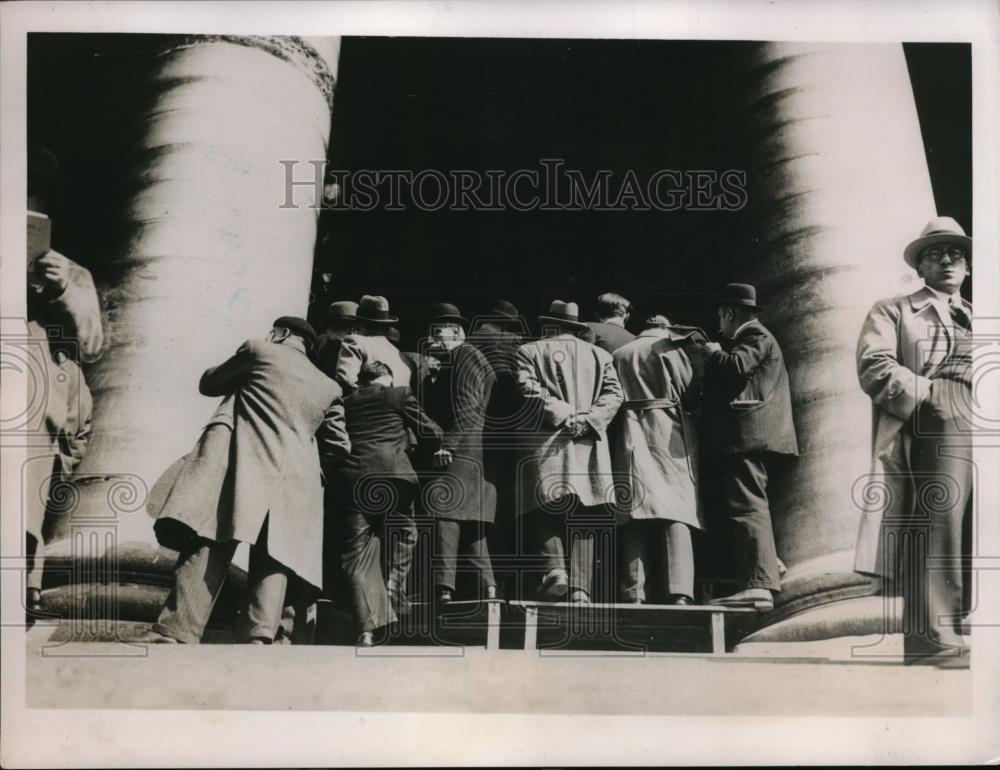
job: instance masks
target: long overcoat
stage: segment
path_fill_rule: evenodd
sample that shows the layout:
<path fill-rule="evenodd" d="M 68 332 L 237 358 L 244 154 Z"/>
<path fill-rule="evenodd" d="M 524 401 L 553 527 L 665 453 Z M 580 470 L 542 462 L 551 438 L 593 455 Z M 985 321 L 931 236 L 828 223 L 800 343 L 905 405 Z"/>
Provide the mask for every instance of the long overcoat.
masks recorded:
<path fill-rule="evenodd" d="M 952 321 L 947 306 L 926 286 L 912 293 L 882 300 L 874 304 L 863 323 L 857 346 L 857 368 L 860 385 L 873 403 L 871 474 L 854 496 L 863 507 L 856 552 L 855 571 L 876 576 L 885 574 L 881 537 L 883 519 L 902 519 L 913 513 L 914 494 L 909 459 L 912 436 L 910 422 L 914 412 L 931 388 L 930 374 L 952 353 L 955 342 Z M 967 311 L 971 318 L 971 305 L 964 303 Z"/>
<path fill-rule="evenodd" d="M 449 450 L 453 457 L 451 464 L 440 470 L 433 467 L 432 452 L 421 449 L 419 462 L 422 472 L 424 510 L 432 516 L 458 521 L 479 521 L 493 523 L 496 510 L 496 487 L 487 480 L 484 470 L 484 423 L 496 377 L 491 366 L 481 352 L 470 344 L 462 344 L 440 357 L 441 365 L 435 379 L 425 378 L 419 390 L 422 404 L 429 417 L 442 428 L 441 448 Z"/>
<path fill-rule="evenodd" d="M 614 471 L 621 480 L 618 509 L 633 519 L 661 519 L 679 522 L 698 529 L 704 528 L 698 490 L 699 409 L 704 368 L 700 347 L 693 342 L 695 331 L 678 332 L 667 329 L 649 329 L 616 351 L 613 357 L 625 400 L 611 429 Z"/>
<path fill-rule="evenodd" d="M 170 490 L 155 525 L 158 538 L 164 546 L 175 547 L 178 524 L 200 536 L 220 542 L 236 540 L 256 545 L 264 522 L 268 520 L 267 553 L 314 587 L 322 586 L 323 495 L 320 461 L 338 461 L 350 452 L 340 388 L 311 363 L 304 353 L 292 345 L 250 339 L 226 362 L 203 373 L 199 388 L 204 396 L 228 396 L 204 430 L 196 448 L 186 459 Z"/>
<path fill-rule="evenodd" d="M 518 491 L 518 514 L 522 515 L 573 494 L 583 506 L 612 505 L 616 502 L 615 482 L 606 432 L 623 399 L 621 386 L 610 354 L 570 333 L 560 334 L 522 345 L 517 351 L 518 381 L 522 396 L 539 406 L 539 422 L 524 432 L 524 450 L 517 477 Z M 579 437 L 574 437 L 566 427 L 567 420 L 573 415 L 586 421 L 591 429 Z"/>

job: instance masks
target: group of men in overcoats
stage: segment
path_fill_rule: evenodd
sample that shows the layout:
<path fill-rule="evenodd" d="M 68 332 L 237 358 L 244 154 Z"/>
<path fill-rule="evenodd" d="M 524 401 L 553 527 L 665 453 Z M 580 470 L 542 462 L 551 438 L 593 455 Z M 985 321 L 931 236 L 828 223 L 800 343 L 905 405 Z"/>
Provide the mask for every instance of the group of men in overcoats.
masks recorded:
<path fill-rule="evenodd" d="M 459 557 L 469 562 L 479 597 L 498 596 L 490 548 L 499 546 L 502 577 L 512 574 L 519 558 L 530 555 L 537 597 L 588 604 L 594 595 L 595 531 L 609 524 L 620 533 L 619 597 L 625 601 L 696 602 L 693 533 L 706 529 L 705 487 L 711 487 L 726 528 L 723 538 L 735 591 L 711 603 L 769 610 L 781 583 L 767 487 L 774 459 L 798 455 L 788 374 L 777 339 L 759 320 L 756 290 L 749 284 L 728 284 L 719 299 L 717 316 L 723 342 L 711 342 L 701 330 L 651 316 L 637 337 L 624 328 L 632 307 L 620 295 L 601 295 L 597 322 L 583 323 L 576 303 L 556 301 L 538 319 L 542 335 L 528 340 L 527 326 L 510 302 L 494 302 L 488 322 L 473 330 L 454 304 L 432 306 L 418 351 L 402 352 L 389 337 L 396 319 L 382 296 L 331 304 L 328 329 L 320 336 L 301 318 L 276 319 L 267 341 L 247 341 L 230 360 L 204 374 L 200 391 L 223 399 L 169 494 L 156 531 L 181 551 L 175 586 L 148 640 L 198 642 L 238 542 L 252 545 L 243 636 L 249 641 L 274 642 L 284 609 L 323 589 L 324 529 L 338 532 L 336 546 L 363 645 L 406 610 L 418 513 L 435 519 L 433 586 L 438 603 L 453 600 Z M 906 661 L 961 659 L 966 653 L 960 626 L 969 587 L 962 574 L 963 526 L 968 527 L 972 493 L 969 414 L 971 306 L 959 295 L 971 257 L 971 241 L 953 219 L 934 219 L 903 256 L 926 282 L 922 290 L 875 304 L 865 321 L 858 345 L 858 379 L 875 406 L 873 470 L 898 491 L 885 497 L 895 508 L 864 517 L 857 570 L 888 575 L 885 528 L 895 525 L 900 545 L 891 556 L 904 600 Z M 955 488 L 944 503 L 921 491 L 921 485 L 943 481 Z"/>

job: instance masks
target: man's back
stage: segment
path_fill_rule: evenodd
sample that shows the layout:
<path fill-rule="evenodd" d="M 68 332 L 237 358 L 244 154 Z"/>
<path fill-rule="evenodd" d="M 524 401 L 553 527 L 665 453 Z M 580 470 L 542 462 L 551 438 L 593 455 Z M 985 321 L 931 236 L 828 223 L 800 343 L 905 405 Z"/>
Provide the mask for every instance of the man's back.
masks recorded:
<path fill-rule="evenodd" d="M 388 387 L 373 383 L 359 388 L 345 399 L 347 429 L 351 442 L 351 454 L 338 469 L 338 476 L 345 481 L 354 481 L 367 474 L 392 476 L 415 484 L 417 480 L 408 456 L 409 440 L 406 429 L 409 422 L 408 413 L 415 414 L 419 409 L 409 387 Z"/>
<path fill-rule="evenodd" d="M 363 364 L 369 361 L 380 361 L 391 369 L 394 387 L 410 386 L 414 375 L 411 364 L 404 359 L 397 348 L 385 336 L 370 336 L 359 334 L 345 336 L 340 345 L 336 375 L 338 382 L 350 389 L 357 387 L 358 375 Z"/>
<path fill-rule="evenodd" d="M 742 327 L 731 342 L 729 353 L 715 352 L 708 356 L 705 401 L 703 413 L 710 451 L 725 454 L 756 452 L 797 455 L 798 449 L 792 415 L 790 387 L 782 353 L 775 337 L 757 320 Z"/>
<path fill-rule="evenodd" d="M 630 332 L 621 325 L 604 322 L 589 322 L 587 325 L 594 337 L 593 344 L 610 353 L 614 352 L 619 348 L 635 339 L 635 335 Z"/>

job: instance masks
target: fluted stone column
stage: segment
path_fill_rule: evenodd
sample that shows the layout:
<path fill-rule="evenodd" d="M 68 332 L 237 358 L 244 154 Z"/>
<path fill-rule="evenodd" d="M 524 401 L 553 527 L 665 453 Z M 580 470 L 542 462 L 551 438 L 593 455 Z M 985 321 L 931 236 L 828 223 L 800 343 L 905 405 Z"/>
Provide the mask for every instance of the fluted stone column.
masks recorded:
<path fill-rule="evenodd" d="M 199 396 L 197 382 L 203 369 L 227 359 L 246 338 L 263 336 L 279 314 L 306 315 L 319 211 L 312 186 L 294 187 L 295 207 L 286 207 L 285 160 L 297 161 L 295 179 L 311 179 L 313 162 L 326 159 L 339 38 L 180 37 L 157 52 L 134 119 L 136 146 L 121 148 L 128 197 L 123 248 L 107 257 L 117 281 L 103 293 L 106 347 L 102 359 L 88 374 L 95 401 L 93 441 L 79 471 L 79 501 L 57 530 L 77 563 L 82 557 L 68 544 L 78 540 L 89 558 L 86 543 L 115 542 L 117 558 L 140 562 L 156 545 L 146 505 L 149 491 L 167 468 L 193 446 L 216 401 Z M 97 541 L 87 534 L 97 527 L 104 533 Z"/>
<path fill-rule="evenodd" d="M 898 44 L 803 44 L 773 43 L 756 48 L 743 75 L 744 140 L 754 144 L 755 167 L 748 169 L 751 231 L 741 274 L 758 284 L 767 322 L 783 346 L 789 371 L 801 457 L 776 479 L 771 495 L 779 554 L 789 567 L 779 605 L 764 621 L 773 626 L 756 637 L 780 638 L 779 620 L 798 614 L 792 638 L 877 632 L 882 608 L 880 599 L 856 599 L 876 592 L 879 587 L 852 571 L 860 515 L 855 484 L 869 472 L 872 405 L 858 385 L 855 364 L 856 340 L 867 309 L 879 298 L 916 289 L 918 279 L 902 260 L 902 249 L 936 211 L 903 47 Z M 814 623 L 800 613 L 839 600 L 839 607 L 816 610 Z"/>

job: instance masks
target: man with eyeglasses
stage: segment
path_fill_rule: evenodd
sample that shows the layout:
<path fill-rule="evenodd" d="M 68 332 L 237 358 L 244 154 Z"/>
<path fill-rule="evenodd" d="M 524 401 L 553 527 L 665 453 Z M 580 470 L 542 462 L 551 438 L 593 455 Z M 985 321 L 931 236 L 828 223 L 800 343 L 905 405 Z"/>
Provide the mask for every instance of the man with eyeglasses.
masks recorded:
<path fill-rule="evenodd" d="M 967 553 L 971 522 L 972 474 L 971 439 L 971 305 L 959 292 L 971 269 L 972 240 L 952 217 L 936 217 L 904 251 L 904 260 L 923 278 L 925 286 L 913 293 L 876 302 L 869 312 L 861 331 L 856 352 L 860 385 L 873 402 L 873 478 L 882 491 L 861 521 L 855 570 L 897 580 L 903 598 L 904 662 L 966 668 L 969 654 L 962 637 L 963 588 L 968 589 L 967 575 L 963 581 L 962 556 Z"/>

